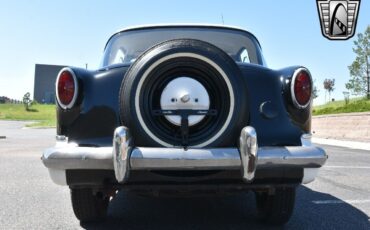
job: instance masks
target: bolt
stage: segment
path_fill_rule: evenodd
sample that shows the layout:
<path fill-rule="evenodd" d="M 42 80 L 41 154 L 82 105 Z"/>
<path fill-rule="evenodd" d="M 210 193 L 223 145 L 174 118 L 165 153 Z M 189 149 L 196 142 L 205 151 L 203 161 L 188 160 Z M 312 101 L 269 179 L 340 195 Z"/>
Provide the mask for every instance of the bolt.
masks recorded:
<path fill-rule="evenodd" d="M 195 98 L 195 102 L 198 103 L 198 98 Z"/>
<path fill-rule="evenodd" d="M 187 94 L 186 94 L 181 97 L 181 101 L 184 103 L 186 103 L 190 100 L 190 96 Z"/>

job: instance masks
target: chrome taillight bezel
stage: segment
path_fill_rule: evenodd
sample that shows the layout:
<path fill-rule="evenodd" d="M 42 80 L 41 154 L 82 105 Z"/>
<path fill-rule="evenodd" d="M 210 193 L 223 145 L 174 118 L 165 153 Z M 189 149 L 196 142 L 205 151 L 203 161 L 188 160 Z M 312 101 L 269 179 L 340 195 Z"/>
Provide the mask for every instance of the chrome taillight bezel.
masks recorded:
<path fill-rule="evenodd" d="M 292 101 L 294 106 L 299 109 L 303 109 L 307 108 L 310 103 L 311 103 L 313 94 L 313 83 L 311 74 L 308 70 L 307 68 L 301 67 L 294 71 L 291 81 L 290 88 L 291 95 Z M 294 89 L 297 76 L 302 72 L 306 72 L 310 79 L 311 91 L 310 97 L 307 103 L 303 105 L 298 102 L 296 97 Z"/>
<path fill-rule="evenodd" d="M 64 67 L 66 68 L 61 69 L 58 74 L 55 85 L 56 98 L 58 103 L 61 108 L 66 109 L 71 109 L 75 104 L 77 99 L 79 87 L 78 88 L 78 83 L 77 78 L 73 70 L 69 67 Z M 62 73 L 66 71 L 68 71 L 71 75 L 73 79 L 74 85 L 74 92 L 73 97 L 70 103 L 68 104 L 66 104 L 62 103 L 59 97 L 58 86 L 59 81 L 62 74 Z"/>

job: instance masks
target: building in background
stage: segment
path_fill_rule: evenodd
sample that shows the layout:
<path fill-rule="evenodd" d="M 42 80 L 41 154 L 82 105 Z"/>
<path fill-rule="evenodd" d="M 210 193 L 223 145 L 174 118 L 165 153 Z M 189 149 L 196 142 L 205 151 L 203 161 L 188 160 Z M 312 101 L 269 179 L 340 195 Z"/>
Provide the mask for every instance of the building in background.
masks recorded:
<path fill-rule="evenodd" d="M 35 67 L 34 93 L 34 100 L 35 100 L 39 103 L 45 103 L 49 104 L 51 103 L 55 103 L 55 82 L 58 74 L 61 69 L 65 67 L 65 66 L 58 65 L 54 65 L 36 64 Z"/>

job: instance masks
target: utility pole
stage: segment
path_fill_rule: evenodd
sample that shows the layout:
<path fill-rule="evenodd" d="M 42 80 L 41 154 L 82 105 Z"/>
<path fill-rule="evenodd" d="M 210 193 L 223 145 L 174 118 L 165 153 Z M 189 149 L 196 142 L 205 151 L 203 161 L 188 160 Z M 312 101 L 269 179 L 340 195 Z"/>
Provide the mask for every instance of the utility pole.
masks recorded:
<path fill-rule="evenodd" d="M 222 23 L 224 26 L 224 19 L 223 14 L 221 14 Z"/>
<path fill-rule="evenodd" d="M 369 62 L 369 58 L 366 54 L 366 67 L 367 77 L 366 75 L 367 79 L 367 99 L 370 99 L 370 77 Z M 368 51 L 367 53 L 369 53 Z"/>
<path fill-rule="evenodd" d="M 88 63 L 86 63 L 85 66 L 86 69 L 88 69 Z"/>

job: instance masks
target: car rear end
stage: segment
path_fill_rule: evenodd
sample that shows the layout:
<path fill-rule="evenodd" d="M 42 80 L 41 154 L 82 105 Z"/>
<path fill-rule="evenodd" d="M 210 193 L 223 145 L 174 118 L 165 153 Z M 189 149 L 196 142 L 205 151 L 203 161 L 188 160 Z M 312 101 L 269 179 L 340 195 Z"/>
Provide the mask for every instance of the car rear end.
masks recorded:
<path fill-rule="evenodd" d="M 128 63 L 113 64 L 93 72 L 76 68 L 66 68 L 60 71 L 56 84 L 58 125 L 57 130 L 57 145 L 45 151 L 42 158 L 54 182 L 71 188 L 76 216 L 83 221 L 104 216 L 102 211 L 107 205 L 107 197 L 114 195 L 116 189 L 125 189 L 147 194 L 189 193 L 216 192 L 255 191 L 259 213 L 267 222 L 281 224 L 288 221 L 294 206 L 295 186 L 313 181 L 318 169 L 325 163 L 327 156 L 324 150 L 310 143 L 312 77 L 306 68 L 299 66 L 276 70 L 264 67 L 258 41 L 248 32 L 225 28 L 184 26 L 176 29 L 224 30 L 242 34 L 250 40 L 243 48 L 253 47 L 247 55 L 248 63 L 244 63 L 246 50 L 241 49 L 231 55 L 226 49 L 220 49 L 216 44 L 190 37 L 172 38 L 149 48 Z M 94 212 L 88 213 L 82 212 L 80 196 L 87 196 Z M 107 46 L 114 46 L 115 36 Z M 160 27 L 155 29 L 175 29 L 172 27 Z M 187 37 L 196 32 L 188 30 Z M 283 206 L 276 204 L 286 202 Z"/>

